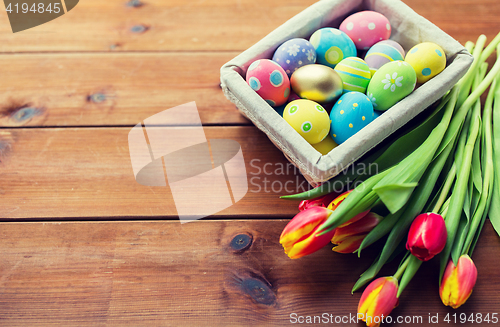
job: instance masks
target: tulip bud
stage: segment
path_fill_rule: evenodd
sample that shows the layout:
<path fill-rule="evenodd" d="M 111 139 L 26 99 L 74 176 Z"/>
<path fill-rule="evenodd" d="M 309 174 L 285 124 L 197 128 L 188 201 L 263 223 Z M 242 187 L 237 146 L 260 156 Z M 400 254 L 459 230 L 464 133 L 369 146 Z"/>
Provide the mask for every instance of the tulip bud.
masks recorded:
<path fill-rule="evenodd" d="M 416 217 L 411 226 L 408 235 L 408 239 L 405 247 L 415 256 L 422 261 L 428 261 L 443 250 L 446 244 L 447 234 L 446 226 L 443 218 L 441 215 L 433 213 L 425 213 Z"/>
<path fill-rule="evenodd" d="M 316 206 L 300 212 L 290 221 L 284 229 L 280 237 L 280 243 L 284 248 L 285 252 L 290 258 L 295 259 L 313 253 L 328 244 L 332 238 L 335 231 L 335 229 L 323 235 L 318 235 L 317 231 L 321 225 L 325 222 L 332 211 L 324 207 Z"/>
<path fill-rule="evenodd" d="M 439 292 L 442 301 L 444 305 L 449 306 L 456 309 L 466 302 L 473 290 L 477 279 L 477 269 L 471 258 L 465 254 L 460 257 L 456 267 L 451 259 L 450 260 L 444 273 Z"/>
<path fill-rule="evenodd" d="M 373 228 L 375 228 L 382 219 L 382 217 L 374 213 L 369 212 L 362 218 L 350 224 L 351 220 L 335 229 L 335 233 L 331 241 L 334 244 L 338 245 L 331 250 L 340 253 L 352 253 L 358 249 L 364 239 Z"/>
<path fill-rule="evenodd" d="M 327 208 L 333 211 L 334 210 L 339 206 L 352 191 L 353 190 L 350 190 L 345 192 L 336 198 L 329 204 Z M 369 211 L 370 210 L 367 210 L 357 215 L 348 221 L 338 227 L 343 227 L 350 224 L 355 222 L 364 217 Z"/>
<path fill-rule="evenodd" d="M 382 319 L 390 314 L 393 309 L 397 306 L 398 302 L 397 294 L 398 290 L 398 280 L 394 277 L 382 277 L 375 280 L 368 285 L 361 296 L 358 308 L 358 318 L 365 322 L 368 327 L 378 327 L 382 321 Z"/>
<path fill-rule="evenodd" d="M 300 202 L 299 206 L 299 210 L 302 211 L 312 207 L 318 206 L 327 208 L 332 201 L 338 197 L 338 194 L 333 192 L 323 196 L 309 200 L 304 200 Z"/>

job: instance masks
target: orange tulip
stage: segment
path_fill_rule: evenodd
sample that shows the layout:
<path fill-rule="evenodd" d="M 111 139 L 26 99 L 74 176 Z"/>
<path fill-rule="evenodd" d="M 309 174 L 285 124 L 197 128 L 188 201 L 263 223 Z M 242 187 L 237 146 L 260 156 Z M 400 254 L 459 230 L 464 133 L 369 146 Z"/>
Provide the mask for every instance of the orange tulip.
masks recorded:
<path fill-rule="evenodd" d="M 442 301 L 444 305 L 449 306 L 456 309 L 466 302 L 473 290 L 477 279 L 477 269 L 471 258 L 465 254 L 460 257 L 456 267 L 451 259 L 450 260 L 444 273 L 439 292 Z"/>
<path fill-rule="evenodd" d="M 332 211 L 324 207 L 316 206 L 300 212 L 290 221 L 284 229 L 280 237 L 280 243 L 284 248 L 286 254 L 293 259 L 299 258 L 315 252 L 331 242 L 331 240 L 335 231 L 335 229 L 323 235 L 319 236 L 317 232 L 318 228 L 324 223 Z"/>
<path fill-rule="evenodd" d="M 352 219 L 346 223 L 335 229 L 335 232 L 331 242 L 338 245 L 331 250 L 340 253 L 352 253 L 358 249 L 364 239 L 373 228 L 375 228 L 382 219 L 382 217 L 374 213 L 370 212 L 358 220 L 351 223 Z"/>
<path fill-rule="evenodd" d="M 358 318 L 365 322 L 367 327 L 378 327 L 384 318 L 388 316 L 398 303 L 397 293 L 398 291 L 398 280 L 394 277 L 382 277 L 375 280 L 367 286 L 362 295 L 358 307 Z"/>

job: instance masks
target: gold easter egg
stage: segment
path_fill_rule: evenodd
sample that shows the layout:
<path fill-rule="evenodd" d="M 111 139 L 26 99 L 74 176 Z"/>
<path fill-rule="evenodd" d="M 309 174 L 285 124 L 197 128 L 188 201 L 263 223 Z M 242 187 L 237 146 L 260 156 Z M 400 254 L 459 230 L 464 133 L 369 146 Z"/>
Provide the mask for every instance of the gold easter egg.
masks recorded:
<path fill-rule="evenodd" d="M 341 78 L 335 70 L 327 66 L 316 64 L 310 64 L 298 68 L 291 76 L 290 80 L 293 91 L 302 98 L 318 102 L 323 104 L 333 101 L 343 93 L 343 83 Z"/>

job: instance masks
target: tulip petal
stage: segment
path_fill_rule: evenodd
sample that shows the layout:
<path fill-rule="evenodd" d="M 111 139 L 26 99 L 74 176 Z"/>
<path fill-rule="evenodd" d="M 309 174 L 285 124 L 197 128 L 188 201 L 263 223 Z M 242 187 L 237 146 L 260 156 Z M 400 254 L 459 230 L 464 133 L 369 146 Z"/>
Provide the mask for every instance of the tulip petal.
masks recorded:
<path fill-rule="evenodd" d="M 475 285 L 477 278 L 477 270 L 473 262 L 468 255 L 462 255 L 458 261 L 457 266 L 455 266 L 452 260 L 450 260 L 443 276 L 440 288 L 440 296 L 444 305 L 449 306 L 455 309 L 459 307 L 467 301 L 471 294 Z"/>
<path fill-rule="evenodd" d="M 352 236 L 338 243 L 332 241 L 332 243 L 336 244 L 338 245 L 332 248 L 334 252 L 347 254 L 350 253 L 354 253 L 359 247 L 366 236 L 368 234 L 360 234 L 362 235 L 358 235 Z"/>
<path fill-rule="evenodd" d="M 398 282 L 396 278 L 392 277 L 381 277 L 372 282 L 365 290 L 362 295 L 358 307 L 358 314 L 363 316 L 363 320 L 367 326 L 379 326 L 381 320 L 375 318 L 389 315 L 398 302 L 397 294 L 398 286 Z"/>
<path fill-rule="evenodd" d="M 371 231 L 382 219 L 382 217 L 374 213 L 370 212 L 366 212 L 365 216 L 354 222 L 346 226 L 342 225 L 337 228 L 334 236 L 332 239 L 332 243 L 338 244 L 339 243 L 353 235 L 365 234 Z"/>
<path fill-rule="evenodd" d="M 293 259 L 301 257 L 312 253 L 327 245 L 333 236 L 335 231 L 335 229 L 324 235 L 319 236 L 315 233 L 324 222 L 332 211 L 326 208 L 316 206 L 300 212 L 290 221 L 284 229 L 280 237 L 280 242 L 284 248 L 286 254 Z"/>

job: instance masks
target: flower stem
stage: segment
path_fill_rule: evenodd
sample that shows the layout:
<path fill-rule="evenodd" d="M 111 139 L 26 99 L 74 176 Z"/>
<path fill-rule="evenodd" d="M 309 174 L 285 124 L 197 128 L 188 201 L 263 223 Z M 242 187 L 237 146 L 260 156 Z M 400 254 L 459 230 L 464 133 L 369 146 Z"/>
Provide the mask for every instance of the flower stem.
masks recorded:
<path fill-rule="evenodd" d="M 409 263 L 412 256 L 413 255 L 409 255 L 407 259 L 403 262 L 396 272 L 393 277 L 399 280 L 406 269 Z"/>

